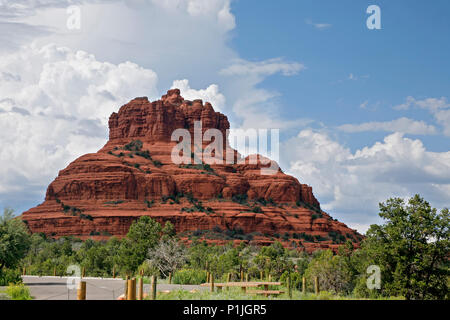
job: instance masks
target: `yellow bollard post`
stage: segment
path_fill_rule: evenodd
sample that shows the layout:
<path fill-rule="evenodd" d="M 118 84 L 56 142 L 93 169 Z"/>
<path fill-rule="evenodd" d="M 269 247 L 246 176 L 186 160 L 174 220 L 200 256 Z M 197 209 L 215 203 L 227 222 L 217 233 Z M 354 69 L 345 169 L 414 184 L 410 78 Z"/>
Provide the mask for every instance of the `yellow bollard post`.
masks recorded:
<path fill-rule="evenodd" d="M 289 275 L 287 278 L 287 283 L 288 295 L 290 299 L 292 299 L 292 295 L 291 280 Z"/>
<path fill-rule="evenodd" d="M 80 281 L 78 285 L 77 292 L 77 300 L 86 300 L 86 282 L 84 281 Z"/>
<path fill-rule="evenodd" d="M 319 282 L 317 275 L 315 278 L 314 276 L 314 278 L 315 294 L 318 295 L 320 293 Z"/>
<path fill-rule="evenodd" d="M 124 289 L 124 295 L 125 299 L 127 299 L 128 293 L 128 283 L 129 277 L 127 274 L 126 277 Z"/>
<path fill-rule="evenodd" d="M 152 300 L 156 300 L 157 294 L 157 278 L 154 274 L 151 278 L 151 294 L 150 299 Z"/>
<path fill-rule="evenodd" d="M 306 294 L 306 278 L 304 277 L 302 277 L 302 293 L 305 294 Z"/>
<path fill-rule="evenodd" d="M 127 294 L 127 300 L 136 300 L 136 280 L 134 277 L 133 279 L 127 280 L 127 287 L 128 285 Z"/>
<path fill-rule="evenodd" d="M 210 274 L 210 281 L 211 279 L 210 284 L 210 292 L 214 292 L 214 278 L 213 274 Z"/>
<path fill-rule="evenodd" d="M 143 279 L 141 276 L 139 279 L 138 295 L 138 300 L 143 300 Z"/>

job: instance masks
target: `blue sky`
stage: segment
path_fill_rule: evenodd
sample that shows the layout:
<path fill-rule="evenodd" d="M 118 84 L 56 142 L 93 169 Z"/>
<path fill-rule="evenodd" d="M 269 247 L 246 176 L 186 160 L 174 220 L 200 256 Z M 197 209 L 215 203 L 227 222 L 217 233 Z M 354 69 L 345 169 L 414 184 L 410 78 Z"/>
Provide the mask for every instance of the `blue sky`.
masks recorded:
<path fill-rule="evenodd" d="M 283 170 L 311 186 L 322 207 L 334 217 L 363 232 L 372 223 L 379 223 L 378 203 L 394 196 L 406 198 L 419 192 L 437 208 L 450 207 L 450 63 L 449 59 L 450 3 L 444 0 L 424 1 L 285 0 L 281 1 L 229 0 L 117 0 L 113 1 L 21 0 L 0 3 L 0 125 L 3 129 L 0 135 L 0 207 L 11 206 L 19 213 L 42 202 L 48 185 L 64 167 L 81 155 L 99 150 L 106 141 L 108 116 L 137 95 L 157 99 L 171 87 L 178 87 L 186 99 L 203 98 L 229 117 L 233 128 L 280 128 L 280 163 Z M 368 5 L 378 5 L 381 10 L 381 30 L 369 30 L 366 26 Z M 67 8 L 72 5 L 80 10 L 80 29 L 69 29 Z"/>
<path fill-rule="evenodd" d="M 263 60 L 275 56 L 281 56 L 290 61 L 301 61 L 308 69 L 293 77 L 275 76 L 267 79 L 261 86 L 281 92 L 280 102 L 284 107 L 285 115 L 304 116 L 321 121 L 329 126 L 367 121 L 386 121 L 405 115 L 414 119 L 430 121 L 432 117 L 424 111 L 418 111 L 401 113 L 391 108 L 402 103 L 408 95 L 419 98 L 448 96 L 450 89 L 450 23 L 448 16 L 450 5 L 448 1 L 390 1 L 283 1 L 282 5 L 274 1 L 250 1 L 236 1 L 232 7 L 238 23 L 231 43 L 246 60 Z M 371 4 L 379 4 L 382 15 L 382 30 L 369 30 L 366 26 L 366 8 Z M 381 138 L 382 133 L 342 136 L 353 150 Z M 450 144 L 448 138 L 439 137 L 423 138 L 426 147 L 433 151 L 448 151 Z M 315 23 L 332 24 L 328 28 L 321 30 L 304 23 L 309 20 Z M 368 100 L 368 110 L 359 106 Z M 350 73 L 359 79 L 350 81 Z"/>

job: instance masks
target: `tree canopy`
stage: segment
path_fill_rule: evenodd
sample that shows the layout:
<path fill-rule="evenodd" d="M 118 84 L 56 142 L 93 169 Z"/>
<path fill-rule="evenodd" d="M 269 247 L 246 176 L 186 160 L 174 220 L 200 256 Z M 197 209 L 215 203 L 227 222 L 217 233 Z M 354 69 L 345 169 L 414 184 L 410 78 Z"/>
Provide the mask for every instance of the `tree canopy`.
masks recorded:
<path fill-rule="evenodd" d="M 19 219 L 15 219 L 13 213 L 13 209 L 5 208 L 2 216 L 0 216 L 0 273 L 3 268 L 12 268 L 16 267 L 18 263 L 26 254 L 30 245 L 30 237 L 26 225 Z"/>
<path fill-rule="evenodd" d="M 380 216 L 385 222 L 381 225 L 372 225 L 367 233 L 367 239 L 363 242 L 361 251 L 359 254 L 364 268 L 371 264 L 378 265 L 382 272 L 382 291 L 387 295 L 400 295 L 410 299 L 448 298 L 449 254 L 449 212 L 447 208 L 443 209 L 440 213 L 426 201 L 417 194 L 406 203 L 402 198 L 392 198 L 380 204 Z"/>

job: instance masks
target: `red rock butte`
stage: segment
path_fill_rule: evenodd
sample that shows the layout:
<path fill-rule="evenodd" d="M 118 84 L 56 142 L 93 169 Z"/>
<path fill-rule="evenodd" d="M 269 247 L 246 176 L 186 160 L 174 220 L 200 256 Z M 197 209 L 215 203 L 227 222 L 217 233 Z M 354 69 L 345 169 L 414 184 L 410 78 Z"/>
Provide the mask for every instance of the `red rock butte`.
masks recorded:
<path fill-rule="evenodd" d="M 21 217 L 33 233 L 40 232 L 52 237 L 73 236 L 81 238 L 107 239 L 111 236 L 124 237 L 132 222 L 142 216 L 149 216 L 164 225 L 168 220 L 173 224 L 178 235 L 188 244 L 195 237 L 220 244 L 231 241 L 249 241 L 258 245 L 267 245 L 278 239 L 286 246 L 308 251 L 330 248 L 335 250 L 348 239 L 358 246 L 362 236 L 321 210 L 310 186 L 301 183 L 294 177 L 284 174 L 280 168 L 274 175 L 261 175 L 262 163 L 250 164 L 247 157 L 241 164 L 200 164 L 178 165 L 171 161 L 171 151 L 178 141 L 171 141 L 172 132 L 179 128 L 188 129 L 194 137 L 194 121 L 201 121 L 203 132 L 212 128 L 220 130 L 224 138 L 224 154 L 232 152 L 235 159 L 240 159 L 240 155 L 227 144 L 225 138 L 229 123 L 226 116 L 214 110 L 210 103 L 199 100 L 189 101 L 182 98 L 178 89 L 171 89 L 158 101 L 151 102 L 145 97 L 136 98 L 121 107 L 118 113 L 113 112 L 109 119 L 109 141 L 96 153 L 83 155 L 68 165 L 48 187 L 44 203 L 23 213 Z"/>

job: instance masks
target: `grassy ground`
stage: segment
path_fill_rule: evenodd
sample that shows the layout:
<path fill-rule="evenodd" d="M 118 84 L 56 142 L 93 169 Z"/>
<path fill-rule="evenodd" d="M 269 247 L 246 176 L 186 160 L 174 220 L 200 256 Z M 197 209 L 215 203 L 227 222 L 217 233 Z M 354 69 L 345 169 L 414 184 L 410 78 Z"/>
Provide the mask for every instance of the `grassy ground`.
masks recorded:
<path fill-rule="evenodd" d="M 169 284 L 169 282 L 168 278 L 164 279 L 158 278 L 157 280 L 157 284 Z M 143 277 L 143 283 L 146 284 L 150 284 L 151 282 L 151 278 L 149 277 Z M 138 279 L 141 277 L 139 276 L 137 277 L 135 278 Z M 173 282 L 172 283 L 173 285 Z"/>
<path fill-rule="evenodd" d="M 264 295 L 248 294 L 243 293 L 240 288 L 229 288 L 229 290 L 216 291 L 212 293 L 208 290 L 204 290 L 196 292 L 191 292 L 183 290 L 173 290 L 168 293 L 158 292 L 157 300 L 162 300 L 292 300 L 355 300 L 358 299 L 350 296 L 343 296 L 335 295 L 332 293 L 324 291 L 317 295 L 310 293 L 303 294 L 297 290 L 292 290 L 292 298 L 290 299 L 287 293 L 287 288 L 281 288 L 285 293 L 275 296 L 264 297 Z M 391 297 L 390 299 L 403 299 L 401 298 Z"/>
<path fill-rule="evenodd" d="M 15 285 L 11 284 L 9 286 L 4 289 L 0 291 L 0 300 L 31 300 L 33 299 L 31 295 L 30 294 L 29 288 L 23 284 L 19 284 Z"/>

